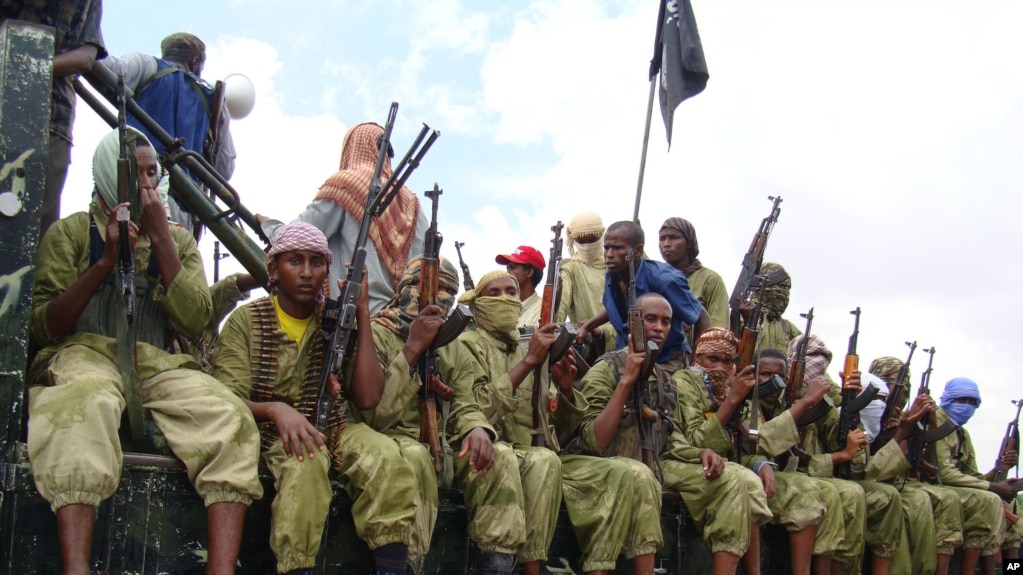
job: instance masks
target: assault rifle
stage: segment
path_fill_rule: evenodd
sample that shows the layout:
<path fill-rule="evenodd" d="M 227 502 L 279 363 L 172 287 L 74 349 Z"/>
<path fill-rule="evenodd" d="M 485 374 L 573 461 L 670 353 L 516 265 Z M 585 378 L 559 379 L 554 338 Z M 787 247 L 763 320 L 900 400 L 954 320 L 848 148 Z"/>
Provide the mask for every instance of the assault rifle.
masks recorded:
<path fill-rule="evenodd" d="M 646 339 L 645 326 L 641 311 L 637 302 L 635 274 L 635 252 L 631 249 L 626 253 L 629 266 L 628 301 L 628 323 L 631 336 L 631 348 L 634 353 L 645 353 L 645 360 L 638 378 L 633 387 L 633 400 L 635 404 L 635 412 L 634 416 L 641 447 L 641 461 L 656 473 L 658 454 L 654 452 L 651 440 L 652 436 L 650 425 L 658 419 L 657 413 L 647 405 L 644 399 L 644 391 L 647 386 L 647 381 L 655 366 L 659 353 L 659 349 L 656 343 Z"/>
<path fill-rule="evenodd" d="M 452 341 L 464 328 L 469 318 L 462 313 L 460 321 L 457 313 L 452 315 L 442 328 L 443 335 L 439 332 L 430 346 L 419 359 L 417 368 L 421 383 L 418 402 L 419 406 L 420 432 L 419 441 L 427 446 L 434 462 L 435 471 L 441 474 L 444 465 L 437 411 L 438 400 L 451 401 L 454 391 L 440 379 L 439 356 L 438 348 Z M 424 193 L 431 201 L 431 222 L 425 237 L 423 258 L 420 277 L 418 310 L 422 311 L 425 307 L 437 304 L 439 285 L 439 251 L 443 239 L 438 230 L 437 221 L 439 198 L 443 192 L 435 182 L 433 190 Z"/>
<path fill-rule="evenodd" d="M 763 219 L 758 230 L 754 236 L 747 252 L 744 256 L 740 273 L 729 299 L 730 313 L 730 329 L 736 337 L 741 337 L 740 328 L 740 307 L 743 302 L 747 301 L 752 293 L 752 283 L 754 276 L 759 275 L 764 256 L 764 252 L 771 232 L 780 214 L 781 197 L 768 196 L 768 199 L 773 201 L 772 209 L 768 216 Z"/>
<path fill-rule="evenodd" d="M 948 420 L 941 427 L 937 425 L 935 412 L 931 412 L 926 420 L 917 424 L 923 430 L 909 439 L 907 453 L 911 473 L 916 475 L 919 481 L 923 481 L 937 473 L 937 462 L 933 461 L 932 444 L 953 432 L 957 426 L 952 420 Z M 933 359 L 935 348 L 933 347 L 922 350 L 929 354 L 928 366 L 921 376 L 921 383 L 916 397 L 931 395 L 929 383 L 932 371 Z"/>
<path fill-rule="evenodd" d="M 130 222 L 139 223 L 141 208 L 138 167 L 136 153 L 136 132 L 128 130 L 126 122 L 126 89 L 122 75 L 117 77 L 117 92 L 119 148 L 119 156 L 117 162 L 117 181 L 118 203 L 129 202 L 130 206 L 117 209 L 116 218 L 118 223 L 119 241 L 118 247 L 117 284 L 123 307 L 124 320 L 118 323 L 117 350 L 123 389 L 125 393 L 132 437 L 139 448 L 146 437 L 144 419 L 143 402 L 137 382 L 137 326 L 135 312 L 135 266 L 134 249 L 130 240 Z"/>
<path fill-rule="evenodd" d="M 463 287 L 466 292 L 475 290 L 474 282 L 471 276 L 469 267 L 464 260 L 461 251 L 461 247 L 465 246 L 464 242 L 455 241 L 454 245 L 459 259 L 459 264 L 463 274 Z"/>
<path fill-rule="evenodd" d="M 1011 400 L 1012 404 L 1017 406 L 1017 412 L 1015 418 L 1008 424 L 1005 435 L 1003 438 L 995 464 L 993 481 L 997 482 L 1006 480 L 1008 476 L 1008 468 L 1004 467 L 1002 463 L 1002 459 L 1008 451 L 1018 450 L 1020 436 L 1019 427 L 1019 420 L 1021 409 L 1023 409 L 1023 399 Z M 1014 524 L 1018 522 L 1019 518 L 1017 514 L 1012 512 L 1004 508 L 1004 515 L 1008 521 Z M 1016 492 L 1023 491 L 1023 479 L 1017 479 L 1010 483 L 1010 487 Z M 1018 461 L 1017 463 L 1017 475 L 1018 473 Z"/>
<path fill-rule="evenodd" d="M 736 374 L 740 372 L 748 366 L 760 361 L 754 362 L 754 355 L 759 351 L 762 338 L 763 303 L 765 291 L 767 286 L 767 278 L 759 274 L 753 279 L 760 291 L 760 295 L 750 316 L 750 321 L 744 324 L 738 350 Z M 760 386 L 759 377 L 755 374 L 755 384 L 746 401 L 752 401 L 750 424 L 746 424 L 742 417 L 743 406 L 738 407 L 733 416 L 735 435 L 733 442 L 736 456 L 739 456 L 740 439 L 745 442 L 744 446 L 748 453 L 756 453 L 759 442 L 759 400 L 771 396 L 767 391 L 771 389 L 771 385 Z"/>
<path fill-rule="evenodd" d="M 880 421 L 880 431 L 870 446 L 870 453 L 875 453 L 894 437 L 895 429 L 885 429 L 886 422 L 896 415 L 896 410 L 901 408 L 906 398 L 906 382 L 909 368 L 913 354 L 917 346 L 917 341 L 905 342 L 910 349 L 907 360 L 898 371 L 895 382 L 890 389 Z"/>
<path fill-rule="evenodd" d="M 860 412 L 876 397 L 880 390 L 870 384 L 863 390 L 859 392 L 847 388 L 843 381 L 842 398 L 839 419 L 839 438 L 846 438 L 852 430 L 859 428 L 861 419 Z M 847 380 L 853 372 L 859 370 L 859 364 L 857 352 L 859 325 L 861 311 L 859 307 L 850 312 L 855 318 L 853 331 L 849 339 L 848 348 L 843 367 L 843 376 Z M 848 479 L 850 472 L 850 465 L 847 461 L 837 470 L 839 478 Z"/>
<path fill-rule="evenodd" d="M 805 378 L 806 359 L 814 312 L 815 308 L 811 307 L 808 312 L 799 316 L 806 318 L 806 326 L 801 341 L 797 344 L 795 357 L 790 366 L 786 383 L 786 405 L 790 408 L 802 395 L 802 389 Z M 823 400 L 807 409 L 800 418 L 795 421 L 799 431 L 800 441 L 789 449 L 784 467 L 785 471 L 794 471 L 799 462 L 805 462 L 809 460 L 810 455 L 803 447 L 806 427 L 819 419 L 832 407 Z"/>
<path fill-rule="evenodd" d="M 429 128 L 425 125 L 406 155 L 395 169 L 386 184 L 382 185 L 380 180 L 385 159 L 391 149 L 390 138 L 398 108 L 397 102 L 392 102 L 383 132 L 378 141 L 378 154 L 369 187 L 365 208 L 345 281 L 337 300 L 329 299 L 325 302 L 321 324 L 321 334 L 327 341 L 313 423 L 322 432 L 326 432 L 330 415 L 335 399 L 330 394 L 330 376 L 335 375 L 340 380 L 343 376 L 345 365 L 352 357 L 356 340 L 356 310 L 361 291 L 361 283 L 365 273 L 366 244 L 372 219 L 381 214 L 401 189 L 405 181 L 440 134 L 434 130 L 424 145 L 423 141 Z"/>
<path fill-rule="evenodd" d="M 551 447 L 557 451 L 557 440 L 550 432 L 548 421 L 550 409 L 549 387 L 550 383 L 549 371 L 550 366 L 564 358 L 571 350 L 571 344 L 575 341 L 576 329 L 570 324 L 564 324 L 559 326 L 555 341 L 548 353 L 548 361 L 534 369 L 532 397 L 532 420 L 533 426 L 532 447 Z M 549 256 L 549 260 L 541 302 L 540 324 L 545 325 L 555 322 L 560 276 L 560 265 L 563 248 L 561 232 L 564 227 L 562 222 L 558 221 L 551 229 L 554 235 Z M 548 434 L 552 444 L 548 446 Z"/>

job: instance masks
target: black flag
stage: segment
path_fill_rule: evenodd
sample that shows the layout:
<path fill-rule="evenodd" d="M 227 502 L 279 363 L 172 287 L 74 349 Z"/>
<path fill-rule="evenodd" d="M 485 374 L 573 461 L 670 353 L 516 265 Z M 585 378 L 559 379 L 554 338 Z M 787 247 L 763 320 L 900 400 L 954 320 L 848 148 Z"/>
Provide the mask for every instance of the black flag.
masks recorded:
<path fill-rule="evenodd" d="M 661 0 L 659 12 L 654 54 L 650 68 L 650 79 L 660 72 L 660 81 L 659 98 L 669 146 L 671 142 L 673 114 L 678 105 L 683 101 L 703 91 L 706 86 L 709 76 L 706 62 L 690 0 Z"/>

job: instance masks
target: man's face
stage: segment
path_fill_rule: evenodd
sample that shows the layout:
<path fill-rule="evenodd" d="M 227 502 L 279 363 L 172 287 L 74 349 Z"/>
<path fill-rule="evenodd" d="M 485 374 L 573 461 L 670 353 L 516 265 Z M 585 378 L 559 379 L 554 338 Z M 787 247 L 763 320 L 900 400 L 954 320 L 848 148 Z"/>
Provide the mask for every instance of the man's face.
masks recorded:
<path fill-rule="evenodd" d="M 296 310 L 305 310 L 316 304 L 318 296 L 328 273 L 326 259 L 322 253 L 308 250 L 296 250 L 279 254 L 268 266 L 268 274 L 271 280 L 276 280 L 278 284 L 278 299 L 285 311 L 293 315 Z"/>
<path fill-rule="evenodd" d="M 532 286 L 532 267 L 526 264 L 520 264 L 512 262 L 506 264 L 506 271 L 514 277 L 520 286 Z"/>
<path fill-rule="evenodd" d="M 773 375 L 778 375 L 784 378 L 787 376 L 785 364 L 783 360 L 777 358 L 761 357 L 758 366 L 758 381 L 762 384 L 767 382 Z"/>
<path fill-rule="evenodd" d="M 642 250 L 642 246 L 633 246 L 626 236 L 623 230 L 616 230 L 605 234 L 604 239 L 604 256 L 607 272 L 619 274 L 627 273 L 629 266 L 627 259 L 627 255 L 630 248 L 634 253 L 634 259 L 638 259 L 639 255 Z"/>
<path fill-rule="evenodd" d="M 160 177 L 160 168 L 155 149 L 149 146 L 136 146 L 136 157 L 138 165 L 139 175 L 139 184 L 140 188 L 156 190 Z"/>
<path fill-rule="evenodd" d="M 663 228 L 659 234 L 659 246 L 660 252 L 665 262 L 675 266 L 684 261 L 688 261 L 688 255 L 689 247 L 687 241 L 680 231 L 672 228 Z"/>
<path fill-rule="evenodd" d="M 498 297 L 504 295 L 519 298 L 519 291 L 516 282 L 513 278 L 504 277 L 491 280 L 483 289 L 481 295 L 485 297 Z"/>
<path fill-rule="evenodd" d="M 694 364 L 706 370 L 711 370 L 716 369 L 734 372 L 735 368 L 735 359 L 734 354 L 730 355 L 715 352 L 713 353 L 703 353 L 694 355 Z"/>
<path fill-rule="evenodd" d="M 668 336 L 671 326 L 672 311 L 668 302 L 661 298 L 648 298 L 643 299 L 640 303 L 640 309 L 644 324 L 646 339 L 655 342 L 659 347 L 663 347 L 664 342 Z"/>

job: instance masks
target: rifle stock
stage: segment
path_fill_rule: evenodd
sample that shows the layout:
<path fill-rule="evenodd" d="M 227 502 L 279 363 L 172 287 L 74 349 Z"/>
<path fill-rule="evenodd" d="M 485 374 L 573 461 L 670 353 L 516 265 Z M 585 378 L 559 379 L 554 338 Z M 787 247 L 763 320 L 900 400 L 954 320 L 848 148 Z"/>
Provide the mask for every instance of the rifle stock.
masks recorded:
<path fill-rule="evenodd" d="M 650 441 L 651 431 L 650 424 L 657 419 L 656 413 L 645 404 L 643 391 L 646 386 L 646 382 L 655 367 L 659 350 L 656 342 L 646 340 L 645 326 L 640 308 L 637 302 L 635 275 L 635 253 L 630 249 L 627 254 L 629 269 L 628 300 L 628 321 L 632 353 L 645 353 L 645 359 L 639 376 L 633 387 L 633 400 L 636 406 L 635 419 L 641 447 L 641 461 L 656 473 L 657 467 L 657 454 L 653 452 Z M 648 419 L 652 415 L 654 419 Z"/>
<path fill-rule="evenodd" d="M 781 197 L 770 196 L 767 198 L 773 202 L 771 211 L 767 217 L 763 219 L 752 240 L 749 248 L 744 256 L 739 276 L 730 296 L 729 302 L 730 312 L 730 329 L 737 337 L 741 337 L 740 328 L 741 320 L 740 307 L 743 302 L 748 300 L 751 293 L 751 283 L 754 277 L 759 274 L 769 236 L 780 214 Z"/>
<path fill-rule="evenodd" d="M 437 411 L 439 398 L 450 400 L 454 391 L 440 380 L 439 355 L 437 348 L 432 345 L 419 358 L 418 370 L 421 383 L 418 400 L 420 420 L 420 442 L 427 445 L 437 473 L 442 473 L 444 466 Z M 431 201 L 431 222 L 426 234 L 420 279 L 418 309 L 422 310 L 428 306 L 437 304 L 439 285 L 439 253 L 442 237 L 438 230 L 437 220 L 439 200 L 442 191 L 436 182 L 432 190 L 425 193 Z"/>
<path fill-rule="evenodd" d="M 562 359 L 573 338 L 562 328 L 555 345 L 559 348 L 558 357 L 554 356 L 554 346 L 549 350 L 547 360 L 535 368 L 533 374 L 533 386 L 531 399 L 533 432 L 532 439 L 532 447 L 551 447 L 558 451 L 556 437 L 550 436 L 554 445 L 548 445 L 550 401 L 549 393 L 550 377 L 550 366 Z M 552 240 L 546 277 L 541 301 L 540 324 L 546 325 L 554 322 L 558 289 L 560 262 L 563 245 L 561 234 L 563 223 L 559 220 L 551 229 L 554 235 Z"/>
<path fill-rule="evenodd" d="M 908 342 L 906 344 L 910 349 L 906 362 L 900 368 L 890 391 L 880 420 L 881 430 L 870 446 L 871 453 L 875 453 L 894 437 L 895 429 L 884 429 L 888 420 L 894 417 L 905 401 L 906 389 L 906 381 L 910 364 L 917 345 L 916 341 Z"/>
<path fill-rule="evenodd" d="M 387 153 L 398 108 L 397 102 L 392 102 L 378 146 L 378 154 L 367 195 L 367 199 L 356 242 L 352 261 L 348 267 L 346 279 L 336 300 L 327 299 L 322 315 L 321 328 L 322 336 L 327 340 L 323 368 L 321 374 L 318 394 L 312 424 L 323 433 L 327 433 L 329 416 L 336 400 L 331 394 L 331 375 L 342 381 L 345 364 L 350 361 L 356 338 L 356 318 L 357 306 L 361 293 L 361 284 L 365 273 L 366 245 L 373 216 L 382 197 L 380 178 Z"/>

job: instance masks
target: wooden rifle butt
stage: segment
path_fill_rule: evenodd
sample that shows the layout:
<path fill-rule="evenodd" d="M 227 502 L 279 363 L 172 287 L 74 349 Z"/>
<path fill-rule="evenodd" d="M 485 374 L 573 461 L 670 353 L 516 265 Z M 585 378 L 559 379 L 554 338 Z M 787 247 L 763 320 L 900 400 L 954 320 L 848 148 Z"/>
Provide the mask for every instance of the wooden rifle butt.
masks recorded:
<path fill-rule="evenodd" d="M 433 460 L 435 471 L 440 474 L 443 470 L 443 452 L 440 440 L 440 432 L 437 419 L 437 404 L 434 397 L 419 397 L 420 434 L 419 441 L 427 446 Z"/>

